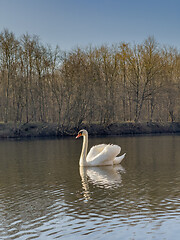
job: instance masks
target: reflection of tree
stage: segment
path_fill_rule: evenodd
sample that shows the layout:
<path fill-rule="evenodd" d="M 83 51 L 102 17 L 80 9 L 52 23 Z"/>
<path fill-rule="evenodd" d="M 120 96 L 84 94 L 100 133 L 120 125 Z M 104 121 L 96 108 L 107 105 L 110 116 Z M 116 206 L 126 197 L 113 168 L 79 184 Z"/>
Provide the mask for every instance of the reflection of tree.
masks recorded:
<path fill-rule="evenodd" d="M 78 164 L 79 154 L 77 151 L 77 145 L 80 152 L 81 144 L 78 142 L 74 143 L 74 139 L 31 141 L 2 141 L 0 145 L 1 158 L 0 161 L 1 166 L 0 171 L 0 214 L 2 230 L 7 232 L 11 230 L 16 232 L 21 231 L 22 225 L 24 231 L 31 228 L 43 228 L 43 223 L 58 224 L 59 231 L 62 230 L 62 222 L 66 228 L 70 219 L 75 224 L 81 220 L 85 227 L 85 222 L 92 219 L 102 221 L 117 221 L 117 224 L 134 222 L 132 223 L 136 224 L 143 219 L 153 220 L 160 215 L 165 216 L 172 213 L 176 216 L 179 212 L 179 196 L 180 165 L 179 158 L 180 150 L 177 146 L 176 138 L 172 136 L 166 137 L 155 137 L 121 138 L 121 146 L 128 152 L 127 157 L 123 164 L 126 170 L 126 175 L 123 170 L 110 167 L 79 168 Z M 114 138 L 118 145 L 119 138 Z M 14 230 L 11 229 L 14 223 Z"/>
<path fill-rule="evenodd" d="M 43 228 L 44 222 L 52 221 L 55 213 L 60 217 L 64 217 L 64 188 L 71 188 L 68 184 L 70 168 L 66 168 L 64 163 L 68 161 L 65 154 L 61 159 L 62 153 L 66 148 L 70 141 L 45 140 L 37 141 L 7 141 L 1 142 L 0 147 L 1 157 L 0 162 L 1 166 L 0 171 L 0 203 L 1 209 L 0 211 L 1 227 L 0 233 L 1 237 L 4 232 L 11 232 L 11 234 L 15 234 L 19 232 L 23 229 L 24 233 L 34 228 Z M 71 155 L 71 151 L 66 151 L 70 157 Z"/>

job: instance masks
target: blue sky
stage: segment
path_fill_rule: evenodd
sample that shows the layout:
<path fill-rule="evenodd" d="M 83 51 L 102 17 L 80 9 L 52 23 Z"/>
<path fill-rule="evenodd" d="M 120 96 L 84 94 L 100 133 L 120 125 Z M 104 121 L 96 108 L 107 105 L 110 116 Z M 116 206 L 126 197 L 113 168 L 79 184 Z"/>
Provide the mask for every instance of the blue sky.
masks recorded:
<path fill-rule="evenodd" d="M 69 50 L 75 47 L 85 47 L 91 44 L 94 46 L 99 46 L 102 44 L 109 44 L 118 43 L 123 41 L 133 43 L 141 43 L 149 36 L 154 36 L 158 43 L 177 47 L 180 50 L 180 1 L 176 0 L 123 0 L 125 1 L 117 0 L 0 0 L 0 32 L 6 27 L 18 37 L 25 33 L 34 34 L 38 35 L 42 42 L 50 44 L 54 47 L 57 43 L 62 50 Z"/>

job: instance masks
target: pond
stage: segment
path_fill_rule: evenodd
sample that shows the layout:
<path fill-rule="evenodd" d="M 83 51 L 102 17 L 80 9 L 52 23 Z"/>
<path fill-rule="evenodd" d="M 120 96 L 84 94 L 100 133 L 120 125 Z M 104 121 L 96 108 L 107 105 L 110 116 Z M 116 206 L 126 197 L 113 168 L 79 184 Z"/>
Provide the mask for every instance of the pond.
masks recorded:
<path fill-rule="evenodd" d="M 179 239 L 180 232 L 180 135 L 175 135 L 159 136 L 108 137 L 89 137 L 89 147 L 102 143 L 111 143 L 121 145 L 121 153 L 127 153 L 121 165 L 114 167 L 79 167 L 78 163 L 81 150 L 82 139 L 77 140 L 71 137 L 59 139 L 13 140 L 4 140 L 0 141 L 0 225 L 0 239 L 104 239 Z"/>

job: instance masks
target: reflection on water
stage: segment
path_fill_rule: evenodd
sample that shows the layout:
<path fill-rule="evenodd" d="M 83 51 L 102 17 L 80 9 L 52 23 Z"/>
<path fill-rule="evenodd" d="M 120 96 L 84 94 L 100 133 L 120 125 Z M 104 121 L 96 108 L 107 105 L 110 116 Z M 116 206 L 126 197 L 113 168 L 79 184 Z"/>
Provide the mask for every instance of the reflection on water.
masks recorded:
<path fill-rule="evenodd" d="M 106 239 L 179 239 L 180 211 L 180 193 L 179 189 L 180 181 L 180 136 L 150 136 L 146 137 L 106 138 L 89 138 L 89 146 L 101 143 L 112 143 L 121 145 L 123 151 L 127 153 L 125 160 L 117 167 L 108 166 L 108 167 L 79 168 L 78 164 L 81 147 L 81 141 L 76 141 L 72 138 L 68 138 L 56 140 L 5 141 L 0 142 L 0 225 L 0 239 Z"/>
<path fill-rule="evenodd" d="M 120 165 L 118 166 L 109 166 L 91 167 L 80 167 L 79 172 L 80 170 L 80 174 L 82 181 L 82 183 L 86 183 L 86 185 L 88 184 L 88 180 L 92 183 L 97 186 L 107 188 L 109 188 L 117 186 L 121 183 L 121 176 L 119 172 L 117 171 L 120 171 L 125 172 L 124 168 Z M 87 180 L 87 177 L 88 178 L 90 179 Z"/>
<path fill-rule="evenodd" d="M 79 170 L 81 178 L 82 184 L 82 186 L 84 190 L 84 196 L 86 200 L 89 200 L 90 198 L 89 183 L 91 183 L 96 186 L 100 188 L 114 188 L 119 186 L 122 180 L 120 173 L 120 171 L 123 172 L 125 172 L 124 168 L 120 165 L 116 165 L 118 166 L 110 166 L 90 167 L 80 167 Z"/>

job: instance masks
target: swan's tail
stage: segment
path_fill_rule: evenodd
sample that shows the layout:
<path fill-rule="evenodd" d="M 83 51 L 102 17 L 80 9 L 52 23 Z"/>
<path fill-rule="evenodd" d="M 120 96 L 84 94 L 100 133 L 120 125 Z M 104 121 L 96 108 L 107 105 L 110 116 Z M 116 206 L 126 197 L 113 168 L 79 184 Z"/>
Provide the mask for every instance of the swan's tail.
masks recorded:
<path fill-rule="evenodd" d="M 124 154 L 120 156 L 115 158 L 113 162 L 113 164 L 120 164 L 121 162 L 124 158 L 126 154 L 125 152 Z"/>

